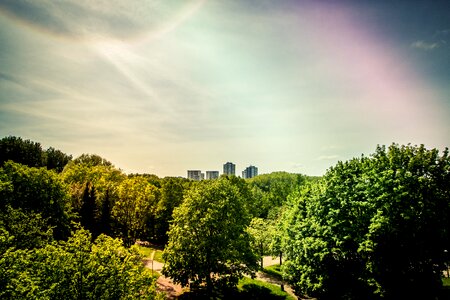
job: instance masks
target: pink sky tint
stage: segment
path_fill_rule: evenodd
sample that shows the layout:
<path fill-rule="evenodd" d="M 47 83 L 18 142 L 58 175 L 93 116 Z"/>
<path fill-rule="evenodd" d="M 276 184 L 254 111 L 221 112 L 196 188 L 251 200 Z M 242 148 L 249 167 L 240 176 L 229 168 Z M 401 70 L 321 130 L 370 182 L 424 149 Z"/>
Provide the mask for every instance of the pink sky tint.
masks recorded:
<path fill-rule="evenodd" d="M 323 60 L 321 66 L 326 68 L 331 78 L 336 78 L 336 83 L 351 90 L 352 97 L 341 101 L 346 110 L 360 117 L 362 122 L 393 130 L 393 139 L 398 130 L 409 130 L 413 136 L 417 137 L 417 129 L 424 134 L 436 132 L 436 126 L 440 126 L 440 109 L 433 93 L 425 78 L 421 78 L 414 68 L 413 62 L 404 59 L 400 54 L 401 49 L 397 49 L 375 33 L 364 19 L 364 15 L 358 14 L 349 7 L 341 5 L 324 4 L 318 5 L 315 1 L 310 10 L 302 14 L 311 29 L 311 40 Z M 399 128 L 404 124 L 411 124 L 412 119 L 417 124 L 417 128 Z"/>

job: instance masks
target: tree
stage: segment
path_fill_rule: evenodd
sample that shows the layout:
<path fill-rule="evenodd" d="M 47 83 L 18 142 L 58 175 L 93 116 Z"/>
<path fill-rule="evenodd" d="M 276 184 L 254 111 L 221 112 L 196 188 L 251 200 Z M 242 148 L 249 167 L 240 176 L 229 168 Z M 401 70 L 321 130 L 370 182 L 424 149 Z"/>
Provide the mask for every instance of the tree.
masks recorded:
<path fill-rule="evenodd" d="M 161 242 L 167 242 L 168 236 L 167 234 L 169 230 L 169 224 L 172 220 L 172 216 L 173 210 L 181 204 L 183 200 L 184 187 L 183 184 L 184 179 L 172 178 L 167 178 L 162 183 L 160 200 L 158 202 L 155 212 L 155 217 L 154 215 L 156 230 L 156 234 L 155 238 Z"/>
<path fill-rule="evenodd" d="M 49 226 L 53 228 L 54 237 L 58 239 L 66 238 L 69 234 L 69 230 L 71 212 L 69 204 L 69 195 L 66 187 L 57 174 L 44 168 L 33 168 L 9 161 L 0 169 L 0 179 L 2 187 L 0 190 L 0 208 L 3 212 L 8 206 L 14 209 L 20 209 L 27 213 L 40 214 L 43 219 L 45 219 Z"/>
<path fill-rule="evenodd" d="M 66 154 L 52 147 L 48 148 L 47 150 L 43 150 L 40 143 L 27 140 L 23 140 L 19 137 L 9 136 L 0 140 L 0 167 L 7 161 L 10 160 L 31 167 L 46 167 L 50 170 L 52 169 L 57 172 L 61 172 L 65 166 L 72 158 L 72 156 Z"/>
<path fill-rule="evenodd" d="M 93 243 L 89 232 L 85 230 L 78 230 L 67 242 L 53 243 L 31 250 L 18 250 L 10 249 L 0 257 L 0 298 L 5 299 L 149 299 L 162 298 L 156 295 L 155 286 L 155 279 L 142 263 L 142 259 L 137 249 L 124 247 L 121 240 L 101 235 Z"/>
<path fill-rule="evenodd" d="M 257 269 L 257 257 L 253 252 L 250 245 L 250 237 L 246 229 L 252 219 L 246 202 L 250 200 L 250 193 L 244 181 L 235 177 L 228 177 L 224 176 L 218 180 L 201 182 L 187 193 L 183 203 L 173 211 L 173 221 L 169 233 L 169 241 L 163 254 L 166 264 L 162 271 L 164 275 L 172 278 L 174 282 L 185 286 L 190 285 L 193 289 L 205 284 L 209 294 L 213 293 L 213 288 L 218 285 L 233 286 L 244 273 L 251 274 Z"/>
<path fill-rule="evenodd" d="M 13 136 L 8 136 L 0 140 L 0 166 L 2 166 L 5 162 L 9 160 L 26 165 L 30 167 L 42 167 L 44 162 L 43 151 L 40 143 L 29 141 L 31 140 L 22 140 L 22 138 Z"/>
<path fill-rule="evenodd" d="M 98 155 L 94 154 L 83 154 L 81 155 L 75 159 L 73 161 L 74 164 L 80 164 L 92 167 L 96 166 L 100 166 L 113 167 L 112 163 Z"/>
<path fill-rule="evenodd" d="M 291 194 L 294 190 L 299 188 L 303 183 L 307 181 L 307 177 L 301 174 L 293 174 L 285 172 L 272 172 L 274 173 L 260 175 L 247 180 L 254 195 L 255 201 L 254 215 L 257 217 L 267 218 L 271 209 L 276 209 L 285 203 L 289 194 Z"/>
<path fill-rule="evenodd" d="M 47 169 L 51 170 L 52 169 L 59 173 L 63 171 L 64 167 L 71 161 L 72 157 L 71 155 L 68 155 L 59 150 L 56 149 L 52 147 L 50 147 L 46 150 L 45 151 L 44 156 L 44 160 L 46 164 Z"/>
<path fill-rule="evenodd" d="M 306 186 L 292 198 L 291 206 L 284 216 L 284 231 L 285 235 L 284 250 L 288 258 L 284 268 L 286 277 L 293 283 L 297 290 L 322 299 L 378 299 L 421 298 L 434 299 L 439 293 L 445 258 L 444 250 L 449 249 L 450 207 L 450 159 L 446 149 L 440 157 L 438 149 L 428 150 L 423 146 L 399 146 L 394 144 L 387 149 L 378 146 L 376 153 L 369 157 L 363 157 L 339 163 L 328 171 L 321 181 L 313 185 Z"/>
<path fill-rule="evenodd" d="M 44 246 L 52 240 L 53 234 L 51 227 L 48 224 L 47 220 L 42 218 L 41 213 L 25 212 L 21 208 L 14 209 L 8 205 L 0 211 L 0 229 L 3 239 L 0 238 L 0 257 L 8 248 L 21 249 L 30 249 Z"/>
<path fill-rule="evenodd" d="M 121 227 L 122 235 L 125 240 L 127 245 L 133 244 L 139 236 L 145 235 L 145 226 L 150 215 L 150 209 L 156 206 L 157 196 L 157 188 L 152 185 L 143 177 L 132 177 L 123 181 L 118 188 L 118 198 L 112 210 L 112 215 Z"/>
<path fill-rule="evenodd" d="M 263 268 L 263 259 L 264 255 L 268 254 L 270 250 L 270 246 L 273 235 L 273 231 L 269 222 L 270 221 L 260 218 L 253 218 L 248 228 L 248 231 L 253 238 L 252 241 L 252 248 L 259 254 L 261 266 L 259 267 Z"/>
<path fill-rule="evenodd" d="M 80 211 L 80 222 L 82 226 L 90 231 L 96 238 L 99 234 L 99 229 L 97 225 L 96 214 L 97 209 L 96 204 L 96 197 L 95 188 L 88 183 L 87 183 L 83 194 L 82 203 Z"/>
<path fill-rule="evenodd" d="M 87 209 L 82 207 L 86 204 L 87 196 L 90 200 L 95 199 L 95 203 L 90 203 L 90 210 L 94 212 L 92 225 L 89 229 L 96 228 L 97 234 L 101 233 L 112 234 L 112 226 L 111 211 L 114 204 L 118 199 L 118 186 L 127 177 L 121 171 L 110 165 L 94 165 L 85 157 L 88 155 L 82 155 L 83 159 L 77 159 L 71 162 L 67 165 L 62 173 L 62 177 L 65 183 L 68 184 L 71 196 L 71 205 L 78 214 L 85 215 Z M 100 158 L 95 161 L 103 161 L 104 159 Z"/>

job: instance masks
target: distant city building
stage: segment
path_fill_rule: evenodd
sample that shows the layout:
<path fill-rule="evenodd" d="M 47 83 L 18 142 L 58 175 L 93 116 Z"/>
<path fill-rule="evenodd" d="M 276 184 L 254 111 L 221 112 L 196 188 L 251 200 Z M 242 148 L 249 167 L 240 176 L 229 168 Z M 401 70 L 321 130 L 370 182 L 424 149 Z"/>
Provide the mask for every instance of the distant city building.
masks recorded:
<path fill-rule="evenodd" d="M 187 174 L 188 179 L 199 181 L 204 179 L 204 173 L 201 172 L 201 170 L 189 170 L 188 169 Z"/>
<path fill-rule="evenodd" d="M 243 171 L 242 172 L 242 176 L 244 179 L 248 178 L 252 178 L 258 175 L 258 168 L 254 166 L 249 166 Z"/>
<path fill-rule="evenodd" d="M 231 163 L 232 162 L 228 162 L 223 165 L 223 174 L 228 175 L 235 175 L 235 164 Z"/>
<path fill-rule="evenodd" d="M 206 171 L 206 179 L 218 179 L 219 177 L 219 171 Z"/>

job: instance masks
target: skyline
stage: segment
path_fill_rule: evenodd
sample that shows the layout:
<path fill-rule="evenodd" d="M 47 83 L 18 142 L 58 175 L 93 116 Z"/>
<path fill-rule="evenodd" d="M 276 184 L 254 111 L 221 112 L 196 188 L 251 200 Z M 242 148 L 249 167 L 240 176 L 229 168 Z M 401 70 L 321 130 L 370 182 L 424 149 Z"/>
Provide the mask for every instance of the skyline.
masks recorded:
<path fill-rule="evenodd" d="M 420 144 L 441 150 L 449 146 L 450 124 L 450 1 L 440 1 L 333 1 L 215 1 L 120 1 L 98 2 L 66 0 L 59 3 L 3 0 L 0 4 L 0 136 L 13 135 L 41 143 L 45 149 L 51 146 L 75 157 L 85 153 L 97 153 L 128 173 L 149 173 L 161 176 L 186 176 L 186 169 L 218 170 L 215 162 L 233 161 L 238 166 L 252 165 L 261 166 L 259 174 L 284 171 L 315 176 L 321 175 L 338 161 L 373 153 L 377 145 L 404 144 Z"/>

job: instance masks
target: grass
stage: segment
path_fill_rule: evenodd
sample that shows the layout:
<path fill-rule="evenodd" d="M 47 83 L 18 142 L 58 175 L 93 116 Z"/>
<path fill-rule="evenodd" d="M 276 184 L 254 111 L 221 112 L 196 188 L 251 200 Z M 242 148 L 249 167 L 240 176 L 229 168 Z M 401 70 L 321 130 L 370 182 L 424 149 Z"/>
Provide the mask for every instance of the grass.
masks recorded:
<path fill-rule="evenodd" d="M 258 280 L 244 277 L 239 282 L 236 288 L 224 289 L 223 290 L 217 289 L 214 292 L 213 296 L 208 296 L 205 289 L 201 289 L 193 291 L 187 291 L 178 297 L 179 300 L 189 300 L 193 299 L 197 300 L 216 299 L 226 299 L 241 300 L 254 299 L 277 300 L 294 300 L 294 298 L 282 290 L 279 286 Z"/>
<path fill-rule="evenodd" d="M 159 262 L 164 263 L 164 261 L 162 257 L 162 250 L 155 248 L 157 247 L 148 246 L 144 246 L 138 245 L 139 252 L 145 257 L 148 258 L 150 258 L 154 250 L 155 251 L 154 260 Z"/>
<path fill-rule="evenodd" d="M 278 265 L 274 265 L 266 267 L 261 271 L 263 272 L 275 278 L 275 279 L 282 280 L 282 277 L 281 266 L 277 264 Z"/>
<path fill-rule="evenodd" d="M 443 277 L 442 279 L 443 285 L 443 286 L 448 287 L 450 287 L 450 278 Z"/>
<path fill-rule="evenodd" d="M 249 278 L 245 277 L 239 281 L 238 288 L 240 295 L 243 295 L 242 299 L 277 299 L 294 300 L 294 298 L 281 289 L 278 285 L 274 285 L 269 283 L 254 279 Z"/>

